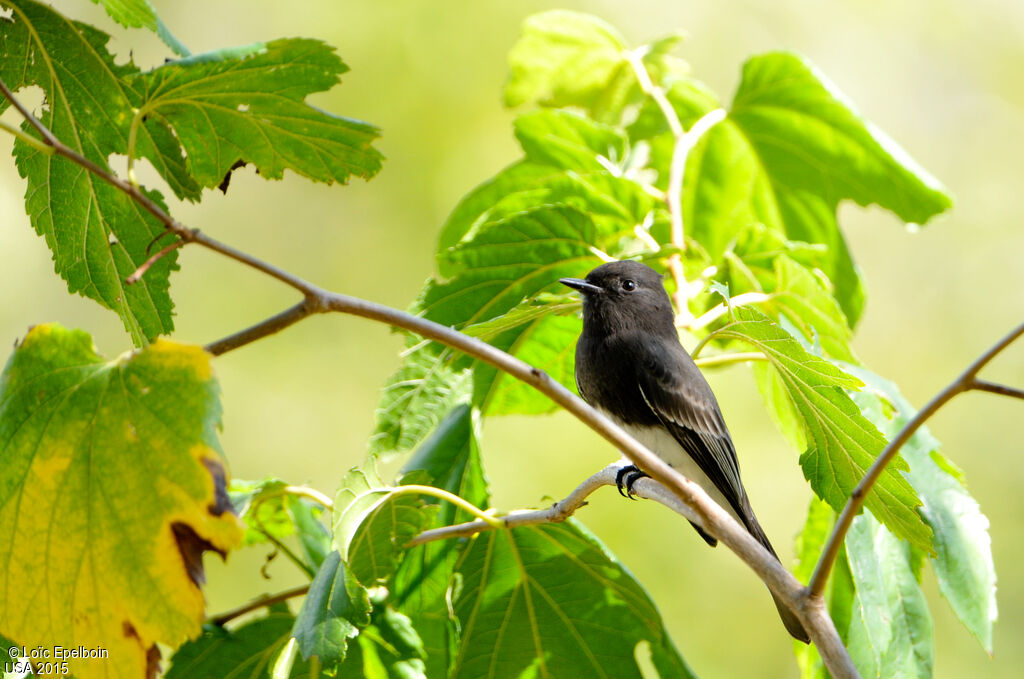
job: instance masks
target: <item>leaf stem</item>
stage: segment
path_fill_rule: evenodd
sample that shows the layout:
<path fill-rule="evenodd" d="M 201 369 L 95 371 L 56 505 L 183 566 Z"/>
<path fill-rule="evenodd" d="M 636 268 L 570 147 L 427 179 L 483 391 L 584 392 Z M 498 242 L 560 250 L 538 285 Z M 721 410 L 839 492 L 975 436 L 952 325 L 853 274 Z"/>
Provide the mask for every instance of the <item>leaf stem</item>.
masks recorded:
<path fill-rule="evenodd" d="M 48 155 L 54 154 L 54 149 L 44 142 L 26 133 L 17 127 L 0 120 L 0 129 L 4 130 L 32 147 L 36 150 Z"/>
<path fill-rule="evenodd" d="M 445 490 L 436 487 L 424 485 L 409 484 L 390 488 L 390 493 L 395 496 L 409 494 L 427 495 L 450 502 L 459 508 L 476 517 L 478 521 L 495 528 L 500 528 L 504 526 L 503 519 L 494 516 L 490 513 L 481 510 L 473 504 L 458 496 Z"/>
<path fill-rule="evenodd" d="M 142 277 L 151 267 L 154 264 L 167 254 L 185 245 L 187 241 L 179 239 L 159 251 L 148 259 L 131 274 L 125 280 L 126 285 L 133 285 L 139 281 Z"/>
<path fill-rule="evenodd" d="M 810 596 L 821 596 L 845 538 L 854 518 L 861 510 L 869 493 L 887 466 L 924 422 L 949 401 L 961 393 L 974 389 L 1002 393 L 1018 391 L 979 380 L 975 377 L 981 369 L 1005 348 L 1024 333 L 1024 324 L 1021 324 L 982 354 L 959 376 L 937 395 L 907 423 L 882 451 L 854 490 L 838 518 L 828 542 L 820 557 L 808 585 Z M 1007 395 L 1022 398 L 1016 392 Z M 987 388 L 999 386 L 999 390 Z"/>
<path fill-rule="evenodd" d="M 248 603 L 215 616 L 208 618 L 207 622 L 215 625 L 222 626 L 234 619 L 258 609 L 271 606 L 289 599 L 305 595 L 310 587 L 310 583 L 274 594 L 262 596 Z"/>
<path fill-rule="evenodd" d="M 625 57 L 632 67 L 642 91 L 655 101 L 662 113 L 675 140 L 669 171 L 668 186 L 665 199 L 670 215 L 672 245 L 681 252 L 686 250 L 683 216 L 682 193 L 686 163 L 689 154 L 703 135 L 712 127 L 726 117 L 726 111 L 720 108 L 710 111 L 698 120 L 689 131 L 685 131 L 678 115 L 668 98 L 664 89 L 654 84 L 643 61 L 646 48 L 625 52 Z M 669 268 L 676 285 L 674 299 L 680 324 L 686 324 L 693 318 L 687 305 L 689 293 L 680 253 L 669 257 Z"/>
<path fill-rule="evenodd" d="M 701 368 L 710 367 L 715 367 L 737 363 L 753 361 L 765 361 L 769 360 L 763 353 L 757 352 L 739 352 L 735 353 L 726 353 L 708 357 L 695 359 L 695 363 Z"/>

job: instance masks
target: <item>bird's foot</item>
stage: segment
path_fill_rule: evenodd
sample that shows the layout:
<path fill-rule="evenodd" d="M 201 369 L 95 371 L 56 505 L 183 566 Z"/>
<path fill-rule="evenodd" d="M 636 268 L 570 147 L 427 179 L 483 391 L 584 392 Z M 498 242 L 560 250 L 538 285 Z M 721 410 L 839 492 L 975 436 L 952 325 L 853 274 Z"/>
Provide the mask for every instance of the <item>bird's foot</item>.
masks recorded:
<path fill-rule="evenodd" d="M 628 465 L 620 468 L 616 475 L 616 484 L 619 494 L 630 499 L 635 499 L 633 491 L 633 487 L 637 480 L 650 476 L 638 468 L 634 465 Z"/>

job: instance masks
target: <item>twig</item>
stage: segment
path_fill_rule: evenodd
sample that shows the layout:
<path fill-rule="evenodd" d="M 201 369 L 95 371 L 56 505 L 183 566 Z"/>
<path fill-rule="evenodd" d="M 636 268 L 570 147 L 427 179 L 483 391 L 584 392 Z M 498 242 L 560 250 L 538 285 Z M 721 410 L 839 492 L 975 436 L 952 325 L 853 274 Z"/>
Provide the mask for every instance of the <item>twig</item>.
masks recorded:
<path fill-rule="evenodd" d="M 185 245 L 187 241 L 180 239 L 163 248 L 148 259 L 129 276 L 125 280 L 126 285 L 132 285 L 138 282 L 141 278 L 148 270 L 154 264 L 167 254 Z"/>
<path fill-rule="evenodd" d="M 307 584 L 272 595 L 265 595 L 254 600 L 248 603 L 208 619 L 208 622 L 215 625 L 222 626 L 228 622 L 245 614 L 258 609 L 271 606 L 289 599 L 304 595 L 308 592 L 311 585 Z"/>
<path fill-rule="evenodd" d="M 972 382 L 971 388 L 974 390 L 985 391 L 1001 395 L 1020 399 L 1024 399 L 1024 390 L 1019 389 L 1012 387 L 977 379 Z"/>
<path fill-rule="evenodd" d="M 278 332 L 316 312 L 316 305 L 308 303 L 308 299 L 280 313 L 243 330 L 208 344 L 203 348 L 208 352 L 217 356 Z"/>
<path fill-rule="evenodd" d="M 820 597 L 808 597 L 804 588 L 774 557 L 696 484 L 682 476 L 606 417 L 591 407 L 544 372 L 489 344 L 429 320 L 365 300 L 324 290 L 298 277 L 186 227 L 172 218 L 140 190 L 61 143 L 19 103 L 0 80 L 0 90 L 39 131 L 56 153 L 81 166 L 129 196 L 158 219 L 182 240 L 196 243 L 264 273 L 300 291 L 305 297 L 303 302 L 246 330 L 208 345 L 210 353 L 220 354 L 281 330 L 312 314 L 330 311 L 355 315 L 404 329 L 459 350 L 507 373 L 540 391 L 618 448 L 631 462 L 641 468 L 692 511 L 692 520 L 738 555 L 799 618 L 820 650 L 833 677 L 842 678 L 857 676 L 837 634 L 827 617 Z"/>
<path fill-rule="evenodd" d="M 1024 333 L 1023 323 L 991 347 L 972 363 L 965 371 L 938 394 L 904 426 L 879 455 L 852 493 L 837 521 L 827 544 L 817 564 L 808 586 L 811 596 L 820 596 L 824 589 L 841 547 L 854 518 L 861 510 L 870 491 L 887 466 L 921 425 L 946 403 L 959 394 L 974 389 L 1003 393 L 1003 389 L 1013 392 L 1017 390 L 977 380 L 975 375 L 999 353 Z M 1019 397 L 1015 392 L 1007 395 Z M 997 386 L 1000 390 L 988 389 Z"/>

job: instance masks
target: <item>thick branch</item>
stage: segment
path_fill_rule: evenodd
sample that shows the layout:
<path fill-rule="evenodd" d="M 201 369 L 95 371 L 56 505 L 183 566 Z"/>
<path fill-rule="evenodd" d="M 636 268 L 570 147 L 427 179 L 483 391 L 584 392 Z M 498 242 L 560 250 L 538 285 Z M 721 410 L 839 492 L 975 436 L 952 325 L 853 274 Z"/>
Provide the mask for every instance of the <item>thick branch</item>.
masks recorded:
<path fill-rule="evenodd" d="M 909 421 L 884 449 L 866 473 L 851 495 L 840 515 L 808 585 L 811 594 L 821 596 L 847 533 L 855 516 L 860 512 L 870 491 L 887 466 L 924 422 L 949 401 L 959 394 L 972 389 L 978 389 L 1000 393 L 1017 391 L 977 380 L 976 375 L 981 369 L 1005 348 L 1024 333 L 1024 323 L 1000 340 L 985 352 Z M 1000 387 L 999 390 L 990 387 Z"/>

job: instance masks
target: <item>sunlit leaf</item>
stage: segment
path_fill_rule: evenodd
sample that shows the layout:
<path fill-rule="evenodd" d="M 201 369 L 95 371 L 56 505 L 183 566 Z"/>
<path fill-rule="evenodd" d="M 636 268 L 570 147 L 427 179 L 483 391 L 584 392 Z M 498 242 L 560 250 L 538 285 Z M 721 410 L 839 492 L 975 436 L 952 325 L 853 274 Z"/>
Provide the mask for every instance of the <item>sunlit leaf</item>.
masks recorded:
<path fill-rule="evenodd" d="M 295 621 L 292 634 L 297 640 L 299 649 L 304 660 L 316 655 L 325 666 L 331 666 L 344 660 L 350 639 L 359 634 L 359 630 L 370 623 L 370 604 L 366 590 L 346 567 L 337 551 L 333 551 L 325 559 L 311 585 L 301 610 Z"/>
<path fill-rule="evenodd" d="M 92 0 L 97 3 L 102 4 L 110 16 L 119 23 L 129 28 L 142 27 L 154 32 L 178 55 L 187 56 L 189 53 L 186 47 L 172 35 L 148 0 Z"/>
<path fill-rule="evenodd" d="M 598 104 L 608 91 L 612 80 L 629 72 L 630 68 L 623 54 L 626 47 L 623 39 L 615 28 L 594 16 L 562 10 L 555 10 L 532 15 L 525 20 L 520 38 L 509 54 L 509 77 L 505 89 L 505 101 L 507 106 L 516 106 L 532 101 L 555 107 L 575 105 L 589 108 Z"/>
<path fill-rule="evenodd" d="M 155 263 L 137 285 L 128 286 L 123 281 L 150 257 L 146 247 L 165 230 L 162 224 L 128 197 L 78 165 L 17 140 L 13 151 L 19 172 L 27 181 L 26 209 L 34 229 L 44 238 L 53 255 L 56 272 L 67 282 L 69 291 L 85 296 L 118 313 L 137 345 L 173 329 L 172 306 L 168 292 L 170 272 L 177 268 L 177 252 L 170 253 Z M 47 104 L 38 117 L 62 142 L 106 170 L 110 155 L 127 153 L 129 119 L 136 99 L 124 80 L 139 72 L 132 62 L 117 66 L 106 46 L 109 36 L 89 26 L 70 21 L 47 6 L 28 0 L 10 0 L 13 16 L 0 19 L 0 76 L 14 92 L 35 84 L 45 91 Z M 157 151 L 168 146 L 166 137 L 151 139 L 145 129 L 140 136 L 148 157 L 179 195 L 194 197 L 199 189 L 184 171 L 184 164 Z M 146 192 L 159 205 L 163 201 L 156 192 Z M 39 136 L 26 122 L 22 128 L 30 135 Z"/>
<path fill-rule="evenodd" d="M 373 608 L 370 625 L 361 630 L 356 643 L 350 646 L 345 661 L 338 669 L 338 676 L 347 679 L 427 679 L 424 660 L 425 652 L 422 640 L 410 619 L 387 604 L 386 591 L 371 598 Z"/>
<path fill-rule="evenodd" d="M 282 39 L 241 48 L 221 50 L 170 62 L 132 80 L 141 98 L 138 115 L 145 118 L 145 127 L 171 127 L 186 152 L 190 174 L 205 187 L 217 186 L 238 161 L 254 164 L 263 178 L 279 179 L 287 168 L 318 182 L 345 182 L 353 175 L 369 179 L 380 169 L 382 157 L 371 145 L 379 131 L 367 123 L 333 115 L 307 105 L 306 96 L 332 88 L 347 68 L 331 47 L 311 39 Z"/>
<path fill-rule="evenodd" d="M 748 59 L 728 117 L 709 131 L 688 156 L 684 190 L 684 219 L 688 234 L 698 240 L 717 264 L 730 244 L 749 224 L 761 223 L 795 241 L 826 245 L 823 270 L 835 288 L 835 296 L 851 325 L 856 323 L 864 304 L 863 285 L 838 224 L 836 212 L 840 201 L 850 199 L 862 205 L 876 204 L 895 213 L 904 222 L 922 224 L 950 207 L 951 200 L 942 185 L 881 131 L 863 119 L 841 92 L 818 70 L 796 54 L 776 52 Z M 653 165 L 660 173 L 659 186 L 665 183 L 672 143 L 664 120 L 658 121 L 656 108 L 649 105 L 632 131 L 641 138 L 651 139 Z M 687 127 L 694 118 L 719 106 L 713 95 L 697 83 L 676 83 L 667 94 Z"/>
<path fill-rule="evenodd" d="M 229 630 L 215 625 L 205 625 L 201 637 L 184 645 L 171 658 L 171 668 L 166 675 L 166 679 L 266 679 L 274 659 L 290 637 L 295 618 L 283 603 L 270 608 L 266 615 Z M 300 657 L 292 667 L 291 678 L 302 679 L 309 676 L 309 666 Z"/>
<path fill-rule="evenodd" d="M 800 459 L 804 474 L 817 494 L 837 511 L 842 509 L 854 489 L 885 445 L 885 439 L 875 426 L 864 417 L 844 389 L 857 389 L 863 385 L 860 381 L 827 361 L 810 353 L 794 338 L 759 312 L 749 307 L 734 308 L 736 320 L 719 330 L 719 338 L 740 340 L 765 353 L 776 372 L 780 385 L 794 409 L 782 418 L 796 416 L 802 428 L 807 447 Z M 921 501 L 904 475 L 909 466 L 898 456 L 884 471 L 866 500 L 866 506 L 898 535 L 926 552 L 932 553 L 930 530 L 916 511 Z"/>
<path fill-rule="evenodd" d="M 595 538 L 573 520 L 563 523 L 478 534 L 458 566 L 464 582 L 454 608 L 462 626 L 462 640 L 451 677 L 589 676 L 622 679 L 639 678 L 641 674 L 634 655 L 638 642 L 649 642 L 653 663 L 661 678 L 692 676 L 664 629 L 660 616 L 644 590 Z"/>
<path fill-rule="evenodd" d="M 911 548 L 907 543 L 897 539 L 868 512 L 855 518 L 846 539 L 847 555 L 856 590 L 847 643 L 851 657 L 863 677 L 894 678 L 931 677 L 934 659 L 933 627 L 930 612 L 911 565 Z"/>
<path fill-rule="evenodd" d="M 217 434 L 220 418 L 217 384 L 211 373 L 210 356 L 199 348 L 162 341 L 109 362 L 97 355 L 87 334 L 48 325 L 35 327 L 15 351 L 0 378 L 0 569 L 5 575 L 0 586 L 0 632 L 27 645 L 104 647 L 111 653 L 108 661 L 72 660 L 71 670 L 77 677 L 144 676 L 149 654 L 157 642 L 175 647 L 199 633 L 204 611 L 201 554 L 206 549 L 224 553 L 242 540 L 237 518 L 230 513 Z M 26 614 L 45 607 L 47 615 Z"/>
<path fill-rule="evenodd" d="M 412 449 L 429 434 L 450 409 L 471 399 L 472 375 L 465 365 L 456 365 L 451 351 L 434 343 L 423 342 L 410 349 L 404 358 L 403 364 L 388 380 L 382 390 L 376 413 L 376 425 L 369 444 L 372 456 L 385 457 Z"/>

